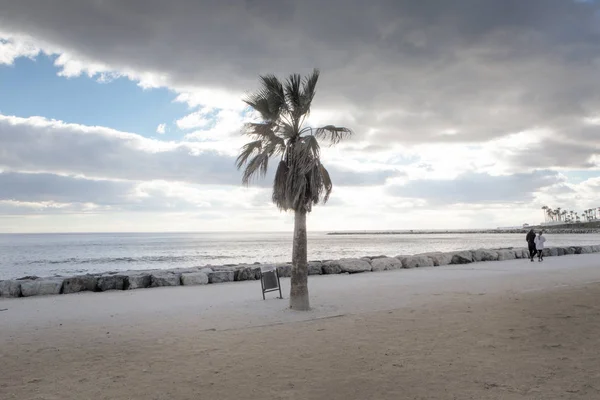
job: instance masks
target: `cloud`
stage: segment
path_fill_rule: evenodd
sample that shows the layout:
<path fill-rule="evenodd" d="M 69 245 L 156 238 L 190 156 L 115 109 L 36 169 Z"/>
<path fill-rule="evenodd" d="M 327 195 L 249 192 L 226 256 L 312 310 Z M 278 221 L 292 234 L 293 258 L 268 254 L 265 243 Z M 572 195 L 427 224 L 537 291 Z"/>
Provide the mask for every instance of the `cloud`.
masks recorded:
<path fill-rule="evenodd" d="M 167 212 L 188 213 L 204 212 L 209 210 L 213 212 L 230 212 L 247 208 L 251 198 L 260 192 L 268 192 L 263 189 L 255 188 L 249 189 L 241 187 L 234 188 L 217 185 L 201 185 L 154 180 L 141 182 L 90 179 L 76 176 L 59 175 L 47 173 L 25 173 L 5 171 L 0 173 L 0 209 L 8 213 L 26 214 L 79 213 Z"/>
<path fill-rule="evenodd" d="M 234 164 L 235 157 L 212 150 L 205 150 L 199 142 L 164 142 L 106 128 L 71 124 L 39 117 L 23 118 L 0 115 L 0 167 L 15 171 L 44 172 L 71 175 L 81 175 L 89 178 L 138 181 L 161 180 L 199 184 L 240 185 L 241 177 Z M 334 183 L 343 186 L 357 186 L 383 184 L 388 177 L 398 176 L 399 172 L 394 170 L 359 171 L 333 165 L 328 165 Z M 259 180 L 258 184 L 270 187 L 274 172 L 272 167 L 266 180 Z M 237 153 L 239 147 L 229 144 L 230 152 Z"/>
<path fill-rule="evenodd" d="M 518 203 L 531 202 L 535 192 L 541 189 L 559 183 L 563 180 L 555 171 L 533 171 L 535 172 L 500 176 L 492 176 L 486 173 L 476 173 L 472 172 L 463 174 L 452 180 L 416 180 L 410 181 L 403 185 L 393 185 L 388 188 L 388 193 L 393 196 L 408 198 L 426 199 L 429 205 L 460 204 Z"/>
<path fill-rule="evenodd" d="M 258 74 L 272 72 L 284 77 L 291 72 L 307 73 L 314 67 L 321 67 L 322 74 L 309 123 L 317 125 L 332 123 L 353 128 L 356 133 L 352 140 L 322 153 L 334 181 L 336 198 L 344 201 L 336 220 L 355 225 L 349 213 L 361 212 L 363 226 L 374 226 L 376 215 L 386 215 L 386 222 L 419 221 L 444 215 L 435 213 L 396 217 L 407 210 L 446 207 L 465 213 L 446 217 L 447 224 L 475 224 L 476 210 L 499 214 L 519 206 L 519 219 L 539 202 L 584 205 L 596 201 L 597 193 L 594 181 L 572 185 L 554 171 L 597 168 L 600 164 L 600 82 L 596 78 L 600 64 L 599 2 L 580 2 L 565 0 L 459 0 L 451 2 L 398 0 L 273 2 L 265 0 L 205 4 L 190 0 L 179 0 L 176 5 L 153 0 L 87 2 L 60 0 L 47 4 L 36 0 L 0 1 L 0 64 L 12 64 L 17 57 L 35 57 L 41 53 L 53 55 L 61 76 L 71 77 L 83 74 L 102 81 L 122 76 L 139 82 L 142 87 L 168 87 L 176 93 L 178 102 L 189 104 L 189 114 L 174 122 L 185 137 L 179 142 L 162 141 L 100 127 L 76 125 L 39 117 L 23 118 L 0 115 L 0 168 L 5 169 L 2 179 L 12 179 L 13 189 L 4 189 L 3 208 L 40 209 L 56 212 L 96 206 L 122 209 L 201 210 L 216 209 L 215 199 L 231 199 L 225 190 L 215 197 L 202 195 L 211 184 L 237 191 L 241 173 L 234 168 L 234 158 L 245 139 L 238 134 L 248 117 L 241 100 L 244 92 L 258 88 Z M 266 214 L 271 174 L 254 189 L 264 194 L 255 216 Z M 168 131 L 165 123 L 156 128 L 158 135 Z M 16 175 L 18 170 L 39 174 Z"/>
<path fill-rule="evenodd" d="M 177 126 L 181 129 L 187 130 L 188 129 L 198 128 L 202 128 L 206 127 L 211 124 L 212 120 L 208 117 L 211 112 L 211 109 L 204 109 L 191 113 L 176 121 Z"/>
<path fill-rule="evenodd" d="M 0 3 L 0 24 L 7 32 L 61 54 L 57 62 L 66 76 L 115 72 L 140 81 L 143 86 L 166 86 L 180 92 L 180 102 L 241 110 L 241 94 L 256 87 L 258 73 L 306 72 L 316 66 L 323 71 L 314 110 L 329 110 L 333 122 L 350 126 L 373 145 L 394 143 L 479 142 L 542 126 L 569 140 L 569 126 L 599 109 L 597 72 L 600 29 L 596 18 L 600 3 L 562 0 L 480 0 L 438 1 L 378 0 L 371 2 L 333 0 L 324 5 L 317 0 L 273 2 L 262 0 L 225 5 L 221 3 L 201 4 L 191 0 L 181 0 L 174 6 L 156 1 L 121 2 L 117 1 L 83 2 L 68 0 L 45 4 L 32 0 Z"/>
<path fill-rule="evenodd" d="M 397 170 L 391 169 L 384 170 L 364 171 L 353 170 L 335 165 L 325 165 L 335 186 L 379 186 L 385 184 L 389 178 L 404 176 L 406 175 L 402 172 Z"/>
<path fill-rule="evenodd" d="M 32 173 L 0 172 L 0 200 L 20 202 L 39 203 L 92 203 L 104 205 L 116 205 L 123 204 L 134 188 L 134 184 L 129 182 L 102 180 L 91 180 L 83 178 L 57 175 L 45 173 Z"/>
<path fill-rule="evenodd" d="M 38 117 L 23 118 L 0 115 L 0 167 L 15 171 L 46 172 L 71 175 L 81 175 L 92 178 L 116 179 L 140 181 L 149 180 L 163 180 L 203 184 L 221 184 L 238 185 L 240 177 L 234 166 L 234 157 L 210 150 L 205 150 L 193 143 L 182 142 L 178 143 L 153 140 L 135 134 L 116 131 L 108 128 L 86 126 L 61 122 Z"/>
<path fill-rule="evenodd" d="M 15 59 L 20 57 L 35 58 L 42 50 L 30 42 L 25 40 L 17 40 L 7 35 L 4 40 L 0 34 L 0 65 L 12 65 Z"/>

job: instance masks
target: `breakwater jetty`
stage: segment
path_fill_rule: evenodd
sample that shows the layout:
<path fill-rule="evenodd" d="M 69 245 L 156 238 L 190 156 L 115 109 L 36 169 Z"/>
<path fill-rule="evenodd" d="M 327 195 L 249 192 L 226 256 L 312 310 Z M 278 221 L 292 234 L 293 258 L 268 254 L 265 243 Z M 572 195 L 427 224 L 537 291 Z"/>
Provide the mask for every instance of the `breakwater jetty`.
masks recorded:
<path fill-rule="evenodd" d="M 96 292 L 143 289 L 167 286 L 182 286 L 216 284 L 229 282 L 259 280 L 261 275 L 261 264 L 248 264 L 148 270 L 115 271 L 111 272 L 70 276 L 60 276 L 44 277 L 30 276 L 0 281 L 0 298 L 11 298 L 47 295 L 60 295 L 86 291 Z M 482 249 L 448 252 L 436 252 L 413 255 L 379 256 L 333 260 L 311 261 L 308 269 L 309 275 L 349 274 L 412 268 L 433 267 L 441 267 L 447 265 L 525 259 L 530 256 L 526 248 L 505 248 L 503 249 Z M 586 246 L 551 247 L 543 250 L 544 257 L 551 257 L 595 253 L 600 253 L 600 245 Z M 282 278 L 291 276 L 292 263 L 268 264 L 275 267 Z"/>

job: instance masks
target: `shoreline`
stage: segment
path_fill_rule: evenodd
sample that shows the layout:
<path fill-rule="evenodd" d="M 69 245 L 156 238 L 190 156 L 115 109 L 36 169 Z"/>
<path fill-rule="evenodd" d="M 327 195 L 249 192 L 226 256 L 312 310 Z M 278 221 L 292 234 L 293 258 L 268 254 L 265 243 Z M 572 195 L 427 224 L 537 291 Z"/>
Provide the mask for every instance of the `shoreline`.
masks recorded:
<path fill-rule="evenodd" d="M 119 291 L 170 286 L 191 286 L 257 280 L 261 279 L 261 268 L 266 266 L 275 267 L 280 277 L 286 278 L 291 276 L 292 263 L 281 263 L 265 264 L 255 263 L 250 264 L 190 267 L 186 268 L 143 270 L 115 271 L 67 276 L 53 276 L 49 277 L 27 276 L 14 279 L 0 280 L 0 298 L 13 298 L 37 296 L 69 294 L 88 291 L 93 292 Z M 509 248 L 481 249 L 447 252 L 435 252 L 412 255 L 378 256 L 332 260 L 308 261 L 308 275 L 322 275 L 347 274 L 427 267 L 437 267 L 449 265 L 466 264 L 477 262 L 500 261 L 529 258 L 527 248 Z M 581 254 L 600 253 L 600 244 L 589 246 L 546 247 L 543 253 L 545 257 L 550 257 Z"/>

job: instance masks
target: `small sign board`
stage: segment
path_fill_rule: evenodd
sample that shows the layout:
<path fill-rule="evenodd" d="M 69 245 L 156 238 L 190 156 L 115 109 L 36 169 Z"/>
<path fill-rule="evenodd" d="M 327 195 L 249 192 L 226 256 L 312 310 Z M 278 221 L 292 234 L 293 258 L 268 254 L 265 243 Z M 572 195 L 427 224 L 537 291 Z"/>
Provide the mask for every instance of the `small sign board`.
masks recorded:
<path fill-rule="evenodd" d="M 280 281 L 277 269 L 275 266 L 261 266 L 260 270 L 261 274 L 261 284 L 262 290 L 263 300 L 265 300 L 265 293 L 275 291 L 279 291 L 279 298 L 283 299 L 281 291 Z"/>

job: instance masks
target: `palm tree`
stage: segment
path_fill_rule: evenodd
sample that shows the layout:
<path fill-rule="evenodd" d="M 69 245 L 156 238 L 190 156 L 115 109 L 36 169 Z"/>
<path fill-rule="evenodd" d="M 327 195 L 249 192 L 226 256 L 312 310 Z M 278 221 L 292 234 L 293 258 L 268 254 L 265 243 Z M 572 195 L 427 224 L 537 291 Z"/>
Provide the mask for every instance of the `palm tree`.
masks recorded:
<path fill-rule="evenodd" d="M 320 162 L 320 138 L 334 145 L 351 135 L 352 131 L 348 128 L 331 125 L 315 128 L 304 126 L 305 121 L 309 114 L 320 72 L 316 69 L 303 80 L 299 74 L 291 74 L 284 83 L 273 75 L 260 76 L 261 87 L 258 91 L 247 96 L 243 101 L 260 115 L 260 121 L 246 124 L 243 132 L 254 139 L 242 147 L 236 163 L 238 169 L 244 168 L 242 182 L 248 185 L 253 178 L 266 175 L 269 161 L 272 157 L 278 157 L 279 161 L 274 178 L 272 200 L 279 209 L 284 211 L 293 210 L 295 215 L 293 240 L 290 308 L 297 310 L 309 310 L 307 245 L 306 214 L 312 210 L 313 205 L 326 202 L 332 190 L 332 183 L 329 173 Z"/>
<path fill-rule="evenodd" d="M 542 208 L 544 215 L 545 222 L 548 222 L 548 217 L 547 210 L 550 208 L 547 206 L 543 206 Z"/>
<path fill-rule="evenodd" d="M 552 221 L 553 219 L 553 210 L 549 208 L 546 211 L 546 212 L 548 216 L 549 221 Z"/>

